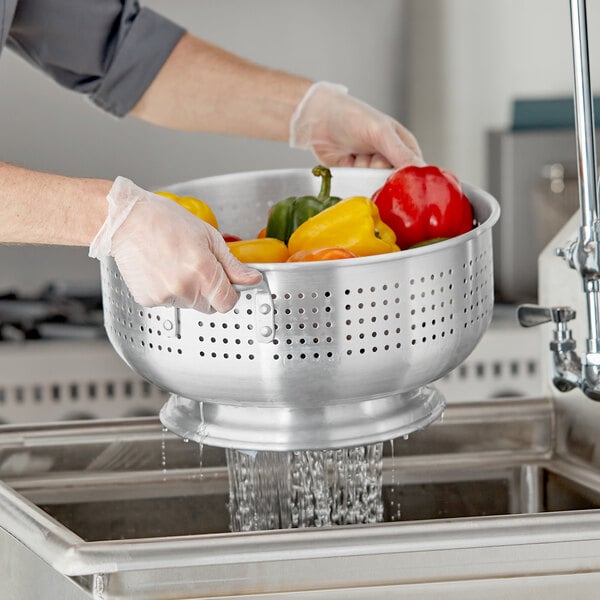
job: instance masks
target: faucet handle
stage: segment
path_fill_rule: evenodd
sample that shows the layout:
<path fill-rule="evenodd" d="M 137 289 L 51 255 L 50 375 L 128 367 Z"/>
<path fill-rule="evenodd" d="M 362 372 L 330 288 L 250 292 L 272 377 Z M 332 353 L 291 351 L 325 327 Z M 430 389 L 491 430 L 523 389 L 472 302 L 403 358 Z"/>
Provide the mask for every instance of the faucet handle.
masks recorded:
<path fill-rule="evenodd" d="M 531 304 L 524 304 L 517 307 L 517 317 L 522 327 L 530 327 L 539 325 L 547 322 L 551 322 L 564 324 L 576 317 L 576 312 L 568 306 L 548 307 L 543 307 Z"/>
<path fill-rule="evenodd" d="M 567 246 L 555 248 L 555 255 L 565 260 L 569 267 L 575 269 L 576 267 L 577 241 L 569 243 Z"/>

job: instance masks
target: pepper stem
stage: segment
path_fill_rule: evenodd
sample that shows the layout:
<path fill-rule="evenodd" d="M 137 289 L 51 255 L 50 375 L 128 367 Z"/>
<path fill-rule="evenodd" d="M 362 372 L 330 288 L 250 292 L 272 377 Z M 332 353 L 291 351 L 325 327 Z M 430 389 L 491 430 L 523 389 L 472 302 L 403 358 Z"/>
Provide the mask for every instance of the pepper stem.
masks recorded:
<path fill-rule="evenodd" d="M 330 196 L 331 184 L 331 177 L 332 177 L 330 169 L 322 165 L 316 165 L 312 170 L 312 174 L 316 177 L 320 177 L 322 178 L 320 191 L 317 197 L 319 200 L 323 201 L 327 200 Z"/>

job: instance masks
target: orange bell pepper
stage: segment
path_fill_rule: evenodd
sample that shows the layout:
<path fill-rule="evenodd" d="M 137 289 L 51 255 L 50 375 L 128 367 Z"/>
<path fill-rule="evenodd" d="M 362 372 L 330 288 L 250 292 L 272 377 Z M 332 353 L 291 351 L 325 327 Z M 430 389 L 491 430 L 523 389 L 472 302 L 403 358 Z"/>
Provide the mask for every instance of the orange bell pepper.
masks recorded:
<path fill-rule="evenodd" d="M 300 250 L 291 255 L 288 259 L 288 262 L 301 262 L 316 261 L 331 260 L 353 258 L 357 257 L 357 255 L 349 250 L 339 247 L 334 247 L 330 248 L 323 248 L 310 251 L 308 250 Z"/>

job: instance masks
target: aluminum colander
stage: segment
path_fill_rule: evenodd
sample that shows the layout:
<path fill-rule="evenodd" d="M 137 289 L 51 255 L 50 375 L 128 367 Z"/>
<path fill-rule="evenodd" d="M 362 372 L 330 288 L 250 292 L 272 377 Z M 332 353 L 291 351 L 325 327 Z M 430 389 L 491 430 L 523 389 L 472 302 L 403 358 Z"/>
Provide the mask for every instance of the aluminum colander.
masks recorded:
<path fill-rule="evenodd" d="M 264 279 L 258 287 L 242 290 L 236 307 L 226 314 L 205 315 L 191 309 L 145 308 L 135 303 L 111 257 L 101 262 L 105 325 L 111 343 L 131 368 L 172 395 L 160 413 L 163 424 L 182 437 L 217 446 L 265 450 L 317 449 L 358 445 L 405 435 L 432 422 L 442 414 L 445 399 L 430 384 L 456 367 L 471 353 L 491 321 L 493 305 L 492 227 L 499 217 L 499 205 L 489 194 L 465 184 L 464 189 L 472 204 L 479 225 L 467 234 L 429 246 L 380 256 L 309 263 L 258 264 Z M 222 231 L 251 239 L 264 226 L 269 208 L 284 197 L 318 193 L 319 182 L 308 169 L 289 169 L 223 175 L 176 184 L 167 189 L 177 194 L 199 197 L 212 206 Z M 337 196 L 372 195 L 391 172 L 367 169 L 332 169 L 332 194 Z"/>

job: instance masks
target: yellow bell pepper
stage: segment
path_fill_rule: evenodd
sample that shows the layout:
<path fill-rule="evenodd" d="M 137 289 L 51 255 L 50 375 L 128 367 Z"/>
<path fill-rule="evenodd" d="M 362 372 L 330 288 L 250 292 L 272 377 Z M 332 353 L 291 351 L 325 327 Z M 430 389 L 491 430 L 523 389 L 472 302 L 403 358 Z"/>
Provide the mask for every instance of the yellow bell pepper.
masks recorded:
<path fill-rule="evenodd" d="M 231 253 L 240 261 L 246 263 L 269 263 L 286 262 L 289 257 L 289 252 L 285 243 L 277 238 L 260 238 L 228 242 L 227 245 Z"/>
<path fill-rule="evenodd" d="M 396 236 L 392 229 L 381 221 L 378 209 L 374 202 L 366 197 L 357 196 L 345 199 L 315 215 L 299 226 L 289 238 L 288 247 L 291 255 L 301 250 L 309 251 L 325 247 L 343 247 L 358 256 L 367 256 L 399 251 L 399 247 L 395 244 Z"/>
<path fill-rule="evenodd" d="M 177 203 L 202 220 L 208 223 L 216 229 L 218 229 L 218 222 L 210 206 L 201 200 L 193 197 L 182 197 L 167 191 L 157 191 L 156 194 L 169 198 Z"/>

